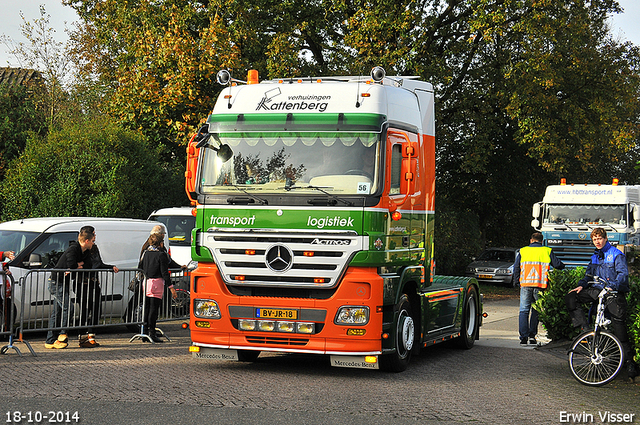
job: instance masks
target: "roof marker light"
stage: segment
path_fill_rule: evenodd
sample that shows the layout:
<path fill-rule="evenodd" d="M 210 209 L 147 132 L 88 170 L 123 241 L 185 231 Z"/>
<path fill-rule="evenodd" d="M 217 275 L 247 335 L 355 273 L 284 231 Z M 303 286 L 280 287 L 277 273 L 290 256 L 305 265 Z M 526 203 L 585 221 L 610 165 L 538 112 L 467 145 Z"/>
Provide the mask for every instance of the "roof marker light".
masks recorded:
<path fill-rule="evenodd" d="M 259 78 L 258 71 L 254 69 L 252 69 L 248 71 L 247 80 L 247 84 L 258 84 L 259 82 Z"/>

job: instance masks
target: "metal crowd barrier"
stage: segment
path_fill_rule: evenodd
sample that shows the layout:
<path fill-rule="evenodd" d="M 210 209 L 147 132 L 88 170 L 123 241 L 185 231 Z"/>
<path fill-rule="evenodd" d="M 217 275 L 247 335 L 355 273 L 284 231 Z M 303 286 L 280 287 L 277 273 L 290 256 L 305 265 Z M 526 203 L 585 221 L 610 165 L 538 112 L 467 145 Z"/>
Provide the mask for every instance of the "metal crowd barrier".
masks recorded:
<path fill-rule="evenodd" d="M 13 291 L 15 287 L 15 282 L 13 277 L 11 274 L 4 271 L 0 271 L 0 291 L 2 304 L 0 313 L 2 321 L 0 325 L 0 335 L 3 339 L 8 337 L 8 343 L 0 348 L 0 354 L 6 354 L 9 349 L 14 349 L 22 358 L 22 354 L 18 347 L 14 344 L 15 341 L 14 328 L 16 312 L 13 301 Z M 21 333 L 18 341 L 24 343 L 28 348 L 33 356 L 37 356 L 36 355 L 30 344 L 22 339 Z"/>
<path fill-rule="evenodd" d="M 117 274 L 110 270 L 94 270 L 40 269 L 28 271 L 13 288 L 15 317 L 9 320 L 11 328 L 7 331 L 10 336 L 17 329 L 21 340 L 24 333 L 67 330 L 88 331 L 95 331 L 100 328 L 124 325 L 131 331 L 137 333 L 130 341 L 139 338 L 150 340 L 146 331 L 142 327 L 145 307 L 144 298 L 144 273 L 137 269 L 120 269 Z M 189 273 L 174 269 L 172 273 L 172 282 L 178 293 L 178 300 L 173 300 L 169 291 L 165 291 L 158 322 L 189 318 Z M 129 291 L 129 284 L 136 275 L 141 278 L 136 291 Z M 159 328 L 159 334 L 169 339 Z M 17 327 L 13 329 L 14 321 Z"/>
<path fill-rule="evenodd" d="M 184 320 L 189 319 L 190 309 L 190 271 L 181 269 L 170 269 L 172 283 L 177 293 L 177 298 L 173 300 L 170 290 L 166 289 L 163 297 L 157 322 L 158 324 L 164 322 L 183 319 Z M 138 295 L 136 295 L 137 317 L 143 317 L 146 306 L 143 301 L 144 299 L 144 287 Z M 133 336 L 130 340 L 131 342 L 137 339 L 141 339 L 151 341 L 151 339 L 148 335 L 148 330 L 140 329 L 140 332 Z M 170 338 L 163 332 L 161 328 L 156 327 L 156 333 L 170 341 Z"/>

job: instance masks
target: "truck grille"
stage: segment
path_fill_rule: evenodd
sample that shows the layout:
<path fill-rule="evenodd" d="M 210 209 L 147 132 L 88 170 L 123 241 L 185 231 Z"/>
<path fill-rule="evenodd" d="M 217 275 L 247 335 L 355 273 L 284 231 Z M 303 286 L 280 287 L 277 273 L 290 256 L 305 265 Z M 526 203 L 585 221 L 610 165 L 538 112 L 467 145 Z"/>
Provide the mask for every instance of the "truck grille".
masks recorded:
<path fill-rule="evenodd" d="M 202 245 L 210 249 L 225 281 L 228 285 L 250 287 L 289 287 L 313 289 L 325 289 L 335 287 L 353 255 L 368 245 L 368 237 L 358 236 L 355 232 L 317 231 L 312 232 L 278 231 L 266 229 L 209 229 L 203 236 Z"/>
<path fill-rule="evenodd" d="M 594 247 L 590 240 L 586 241 L 580 240 L 562 240 L 562 244 L 548 244 L 553 250 L 554 254 L 569 268 L 573 268 L 581 266 L 586 266 L 589 262 L 595 248 Z"/>

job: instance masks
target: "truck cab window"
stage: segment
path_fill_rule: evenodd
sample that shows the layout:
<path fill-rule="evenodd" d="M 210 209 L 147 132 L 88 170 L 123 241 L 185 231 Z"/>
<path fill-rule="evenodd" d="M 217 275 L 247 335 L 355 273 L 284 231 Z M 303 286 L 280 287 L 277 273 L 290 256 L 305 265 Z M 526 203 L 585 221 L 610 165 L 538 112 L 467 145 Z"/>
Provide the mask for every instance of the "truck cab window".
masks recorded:
<path fill-rule="evenodd" d="M 396 144 L 392 146 L 391 162 L 390 181 L 390 194 L 400 194 L 401 177 L 402 157 L 402 144 Z"/>

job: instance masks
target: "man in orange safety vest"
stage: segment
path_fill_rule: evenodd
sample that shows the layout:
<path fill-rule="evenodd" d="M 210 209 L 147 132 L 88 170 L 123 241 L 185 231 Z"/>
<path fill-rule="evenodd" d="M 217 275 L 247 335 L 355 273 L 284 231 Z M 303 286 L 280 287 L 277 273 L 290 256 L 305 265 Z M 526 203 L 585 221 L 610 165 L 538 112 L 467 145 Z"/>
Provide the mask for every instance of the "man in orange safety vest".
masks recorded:
<path fill-rule="evenodd" d="M 540 290 L 544 290 L 548 284 L 548 273 L 551 266 L 557 269 L 563 269 L 564 265 L 555 255 L 551 248 L 542 245 L 543 239 L 542 233 L 536 232 L 531 236 L 530 245 L 520 249 L 514 264 L 514 280 L 520 284 L 519 330 L 520 344 L 524 345 L 528 344 L 537 345 L 536 338 L 539 320 L 537 311 L 531 308 L 532 303 L 536 301 Z"/>

